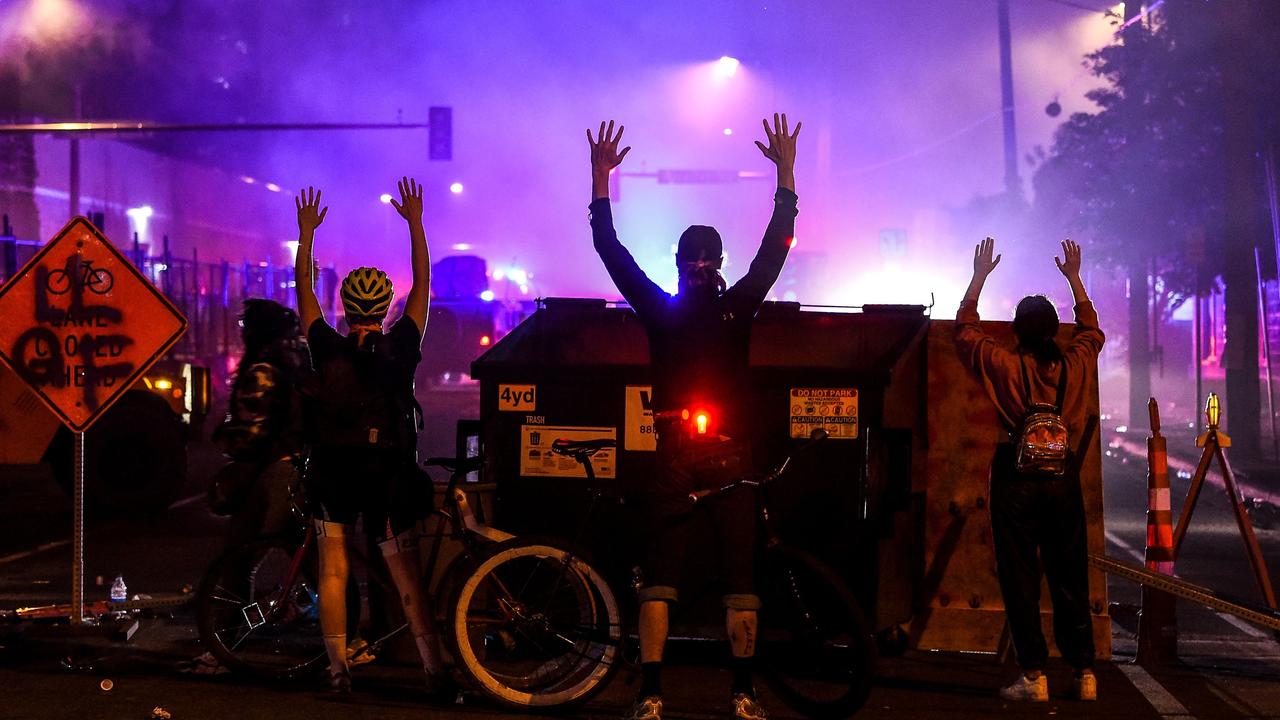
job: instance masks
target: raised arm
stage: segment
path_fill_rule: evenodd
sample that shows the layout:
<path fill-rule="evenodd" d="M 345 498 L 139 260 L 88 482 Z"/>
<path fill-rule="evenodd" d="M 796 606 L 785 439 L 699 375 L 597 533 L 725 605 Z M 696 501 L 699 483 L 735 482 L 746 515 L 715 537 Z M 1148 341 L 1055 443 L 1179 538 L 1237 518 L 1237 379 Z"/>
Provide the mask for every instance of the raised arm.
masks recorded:
<path fill-rule="evenodd" d="M 973 262 L 973 275 L 957 313 L 954 328 L 954 343 L 961 361 L 969 370 L 982 373 L 991 368 L 993 357 L 997 350 L 995 342 L 981 327 L 977 304 L 986 279 L 999 263 L 1002 256 L 994 254 L 994 240 L 988 236 L 975 247 Z"/>
<path fill-rule="evenodd" d="M 784 264 L 794 236 L 797 198 L 795 191 L 794 165 L 796 153 L 796 141 L 802 125 L 798 122 L 793 132 L 789 130 L 787 116 L 775 114 L 772 130 L 767 119 L 763 121 L 768 147 L 759 141 L 755 143 L 765 157 L 775 164 L 777 172 L 777 188 L 774 199 L 774 210 L 763 237 L 761 245 L 744 276 L 730 291 L 754 310 L 765 298 L 775 282 Z"/>
<path fill-rule="evenodd" d="M 314 273 L 313 246 L 315 229 L 322 223 L 327 213 L 327 207 L 320 208 L 321 192 L 309 187 L 307 191 L 301 192 L 295 200 L 299 230 L 299 238 L 295 261 L 295 290 L 298 310 L 303 332 L 307 333 L 316 319 L 323 319 L 323 313 L 314 291 Z"/>
<path fill-rule="evenodd" d="M 617 135 L 613 131 L 614 123 L 610 120 L 607 126 L 602 121 L 597 139 L 590 130 L 586 130 L 591 152 L 592 184 L 592 201 L 589 207 L 594 246 L 619 291 L 635 311 L 642 316 L 656 309 L 669 296 L 649 279 L 618 239 L 613 223 L 608 191 L 609 175 L 622 161 L 631 148 L 627 146 L 619 154 L 618 146 L 625 127 L 619 125 Z"/>
<path fill-rule="evenodd" d="M 1072 339 L 1066 350 L 1067 355 L 1078 353 L 1096 357 L 1100 352 L 1106 338 L 1100 329 L 1097 315 L 1080 276 L 1081 260 L 1081 251 L 1078 244 L 1068 239 L 1061 242 L 1063 254 L 1061 259 L 1055 256 L 1055 264 L 1067 280 L 1073 294 L 1075 318 L 1075 327 Z"/>
<path fill-rule="evenodd" d="M 404 177 L 398 183 L 400 198 L 399 203 L 393 199 L 391 203 L 396 210 L 408 223 L 410 237 L 413 284 L 407 297 L 404 314 L 416 323 L 420 338 L 425 334 L 425 327 L 428 315 L 430 291 L 430 258 L 422 220 L 423 211 L 422 188 L 414 179 Z"/>

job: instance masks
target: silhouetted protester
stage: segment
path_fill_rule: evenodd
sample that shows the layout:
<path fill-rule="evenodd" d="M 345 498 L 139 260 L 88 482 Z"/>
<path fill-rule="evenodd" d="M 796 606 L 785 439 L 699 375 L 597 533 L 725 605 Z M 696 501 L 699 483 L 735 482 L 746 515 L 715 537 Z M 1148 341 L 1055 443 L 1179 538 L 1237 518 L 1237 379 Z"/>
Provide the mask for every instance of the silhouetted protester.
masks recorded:
<path fill-rule="evenodd" d="M 990 505 L 998 576 L 1021 675 L 999 693 L 1008 700 L 1048 701 L 1048 685 L 1044 673 L 1048 652 L 1041 627 L 1040 606 L 1041 576 L 1047 577 L 1053 608 L 1055 641 L 1065 661 L 1074 669 L 1072 695 L 1080 700 L 1096 700 L 1096 680 L 1092 671 L 1095 654 L 1089 600 L 1086 524 L 1078 461 L 1087 448 L 1094 425 L 1088 418 L 1089 389 L 1096 381 L 1096 362 L 1105 339 L 1080 277 L 1081 252 L 1076 242 L 1062 241 L 1063 258 L 1054 261 L 1069 283 L 1075 302 L 1075 328 L 1071 341 L 1061 348 L 1055 340 L 1060 320 L 1052 303 L 1042 295 L 1027 296 L 1018 303 L 1013 323 L 1018 346 L 1002 348 L 980 327 L 977 302 L 986 279 L 1000 261 L 990 237 L 975 248 L 973 277 L 957 314 L 954 341 L 961 360 L 977 377 L 996 408 L 1003 437 L 991 462 Z"/>
<path fill-rule="evenodd" d="M 301 425 L 300 390 L 304 373 L 309 372 L 310 361 L 297 314 L 288 307 L 267 299 L 246 299 L 239 319 L 244 350 L 235 374 L 226 418 L 213 432 L 214 441 L 231 462 L 217 474 L 209 492 L 213 511 L 231 516 L 227 547 L 236 547 L 262 536 L 284 533 L 289 527 L 289 497 L 298 475 L 298 463 L 303 452 Z"/>
<path fill-rule="evenodd" d="M 328 208 L 320 209 L 320 193 L 310 189 L 296 200 L 300 233 L 296 267 L 298 307 L 309 341 L 316 376 L 314 390 L 308 397 L 306 431 L 312 451 L 305 488 L 312 505 L 320 555 L 320 621 L 330 665 L 330 686 L 337 692 L 351 691 L 346 648 L 346 585 L 349 573 L 345 540 L 361 517 L 365 532 L 377 539 L 416 641 L 430 692 L 446 688 L 439 641 L 420 574 L 417 523 L 431 511 L 431 481 L 416 463 L 416 435 L 419 409 L 413 394 L 414 371 L 421 359 L 420 346 L 428 312 L 430 263 L 422 220 L 422 189 L 415 181 L 405 178 L 399 183 L 400 200 L 391 203 L 409 225 L 413 281 L 402 318 L 384 330 L 383 324 L 394 295 L 391 281 L 381 269 L 362 267 L 348 273 L 339 289 L 349 333 L 341 335 L 326 322 L 314 293 L 312 251 L 315 229 L 322 223 Z"/>
<path fill-rule="evenodd" d="M 230 515 L 226 543 L 228 549 L 239 547 L 262 537 L 284 534 L 291 530 L 291 492 L 297 489 L 300 462 L 304 452 L 301 428 L 300 390 L 311 364 L 296 312 L 269 299 L 246 299 L 239 320 L 244 350 L 233 379 L 226 417 L 214 430 L 211 437 L 229 461 L 213 475 L 208 494 L 211 509 L 218 515 Z M 205 652 L 195 658 L 178 663 L 179 671 L 197 674 L 218 674 L 226 671 L 211 653 Z"/>
<path fill-rule="evenodd" d="M 631 149 L 617 150 L 624 128 L 601 124 L 598 140 L 587 131 L 591 152 L 593 192 L 590 208 L 594 245 L 615 284 L 645 326 L 650 341 L 659 477 L 642 491 L 646 530 L 639 626 L 643 679 L 638 698 L 628 717 L 638 720 L 659 720 L 662 710 L 660 671 L 668 628 L 668 604 L 675 601 L 689 534 L 692 490 L 713 488 L 751 475 L 750 448 L 745 441 L 749 410 L 741 399 L 747 383 L 749 339 L 753 318 L 779 274 L 793 239 L 797 200 L 793 170 L 799 125 L 790 133 L 785 115 L 775 115 L 772 130 L 765 120 L 768 147 L 757 141 L 757 146 L 776 166 L 778 180 L 773 212 L 760 247 L 744 278 L 728 289 L 720 272 L 723 249 L 720 235 L 713 227 L 693 225 L 680 236 L 676 257 L 679 276 L 678 294 L 668 295 L 646 276 L 616 237 L 608 194 L 608 177 Z M 732 699 L 735 718 L 763 718 L 765 713 L 756 700 L 752 679 L 759 600 L 754 583 L 755 517 L 753 492 L 744 488 L 713 496 L 705 503 L 717 536 L 718 562 L 725 584 L 726 623 L 732 651 Z M 692 426 L 699 414 L 707 418 L 702 428 Z"/>

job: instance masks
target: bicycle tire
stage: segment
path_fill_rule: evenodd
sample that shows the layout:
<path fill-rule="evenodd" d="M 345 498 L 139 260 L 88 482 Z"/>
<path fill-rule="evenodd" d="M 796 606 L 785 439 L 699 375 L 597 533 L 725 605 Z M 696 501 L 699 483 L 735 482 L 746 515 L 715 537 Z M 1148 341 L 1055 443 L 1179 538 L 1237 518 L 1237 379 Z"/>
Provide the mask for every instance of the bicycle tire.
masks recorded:
<path fill-rule="evenodd" d="M 461 580 L 447 606 L 453 611 L 445 636 L 457 665 L 471 685 L 494 703 L 513 710 L 564 708 L 580 705 L 605 688 L 621 663 L 621 615 L 613 591 L 603 577 L 582 559 L 551 540 L 516 538 L 499 543 L 480 556 Z"/>
<path fill-rule="evenodd" d="M 864 614 L 853 595 L 832 569 L 806 552 L 782 544 L 767 550 L 764 567 L 766 592 L 760 614 L 758 660 L 761 673 L 772 690 L 786 705 L 805 716 L 819 720 L 849 717 L 862 707 L 868 697 L 876 659 L 874 638 Z"/>
<path fill-rule="evenodd" d="M 297 543 L 282 539 L 267 539 L 229 550 L 214 562 L 205 573 L 196 597 L 196 611 L 200 636 L 208 651 L 230 670 L 263 678 L 280 679 L 298 678 L 318 671 L 328 662 L 319 625 L 316 576 L 318 567 L 314 547 L 308 548 L 291 582 L 286 588 L 284 581 L 298 549 Z"/>

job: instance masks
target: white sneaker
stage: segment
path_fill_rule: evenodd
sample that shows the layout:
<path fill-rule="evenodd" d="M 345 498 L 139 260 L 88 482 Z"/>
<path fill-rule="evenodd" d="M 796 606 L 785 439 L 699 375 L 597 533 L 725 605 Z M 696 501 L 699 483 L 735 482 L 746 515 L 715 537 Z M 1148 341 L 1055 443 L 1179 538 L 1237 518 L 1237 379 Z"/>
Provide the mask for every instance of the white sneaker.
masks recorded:
<path fill-rule="evenodd" d="M 1072 687 L 1072 698 L 1082 701 L 1097 701 L 1097 684 L 1096 677 L 1091 670 L 1086 670 L 1079 676 L 1073 678 Z"/>
<path fill-rule="evenodd" d="M 1042 672 L 1034 679 L 1029 678 L 1026 674 L 1022 674 L 1011 684 L 1002 688 L 999 692 L 1000 697 L 1006 700 L 1038 702 L 1048 702 L 1047 678 Z"/>

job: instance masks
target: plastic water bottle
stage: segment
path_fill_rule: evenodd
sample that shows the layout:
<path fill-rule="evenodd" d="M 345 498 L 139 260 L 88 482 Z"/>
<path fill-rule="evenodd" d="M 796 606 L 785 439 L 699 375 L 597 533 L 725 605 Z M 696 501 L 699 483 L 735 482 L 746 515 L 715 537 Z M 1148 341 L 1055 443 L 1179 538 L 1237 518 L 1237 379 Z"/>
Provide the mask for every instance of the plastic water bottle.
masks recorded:
<path fill-rule="evenodd" d="M 112 602 L 125 602 L 128 598 L 127 587 L 122 575 L 117 575 L 110 588 L 110 598 Z"/>

